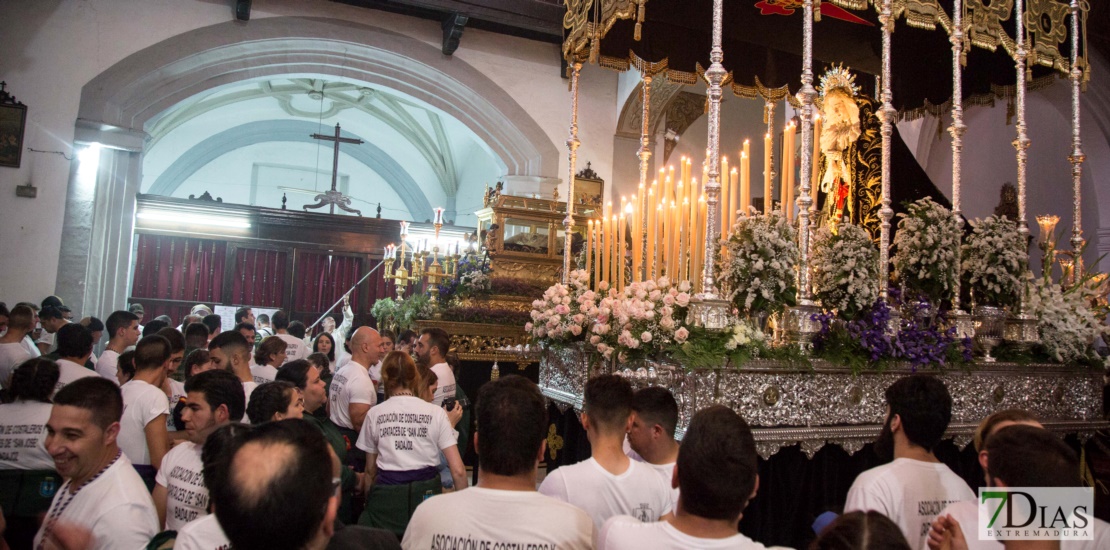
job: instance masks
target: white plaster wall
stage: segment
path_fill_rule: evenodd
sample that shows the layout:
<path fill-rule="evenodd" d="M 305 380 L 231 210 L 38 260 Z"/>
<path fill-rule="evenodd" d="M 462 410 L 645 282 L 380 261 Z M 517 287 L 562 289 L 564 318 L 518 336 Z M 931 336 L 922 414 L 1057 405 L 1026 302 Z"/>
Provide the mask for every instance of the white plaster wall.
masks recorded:
<path fill-rule="evenodd" d="M 40 0 L 0 2 L 0 33 L 7 48 L 0 58 L 0 77 L 8 82 L 10 91 L 30 106 L 24 146 L 59 151 L 72 156 L 72 141 L 81 89 L 89 80 L 127 56 L 177 34 L 234 19 L 230 2 L 219 0 Z M 70 162 L 59 155 L 25 153 L 20 169 L 0 168 L 0 234 L 0 301 L 38 300 L 54 292 L 65 198 Z M 467 29 L 455 56 L 442 59 L 445 64 L 463 61 L 472 65 L 512 95 L 561 150 L 568 134 L 570 101 L 566 81 L 559 76 L 559 46 Z M 583 71 L 579 119 L 582 146 L 579 157 L 590 156 L 595 170 L 606 180 L 611 177 L 612 133 L 616 120 L 614 109 L 617 74 L 590 66 Z M 319 0 L 254 0 L 251 20 L 277 16 L 324 17 L 387 28 L 439 47 L 442 38 L 439 23 Z M 29 181 L 39 187 L 39 197 L 33 200 L 14 198 L 13 187 Z M 567 160 L 562 159 L 558 173 L 544 176 L 566 179 Z"/>

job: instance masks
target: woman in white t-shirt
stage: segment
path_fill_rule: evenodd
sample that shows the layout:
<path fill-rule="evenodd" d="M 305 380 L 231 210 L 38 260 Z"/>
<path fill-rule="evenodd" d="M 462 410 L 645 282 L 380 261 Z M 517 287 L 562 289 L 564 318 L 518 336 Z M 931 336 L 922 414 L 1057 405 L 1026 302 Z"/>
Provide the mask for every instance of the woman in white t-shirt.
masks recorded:
<path fill-rule="evenodd" d="M 302 419 L 304 411 L 304 398 L 302 392 L 294 385 L 286 381 L 276 381 L 262 384 L 255 388 L 247 405 L 246 414 L 252 424 L 256 425 L 271 421 L 277 421 L 291 418 Z"/>
<path fill-rule="evenodd" d="M 254 382 L 261 385 L 276 380 L 277 369 L 285 362 L 287 355 L 287 343 L 277 336 L 271 336 L 262 340 L 254 355 L 255 365 L 250 367 L 251 372 Z"/>
<path fill-rule="evenodd" d="M 393 352 L 386 356 L 382 368 L 382 381 L 387 397 L 386 401 L 371 408 L 364 422 L 356 446 L 367 452 L 367 473 L 373 481 L 368 495 L 366 508 L 359 520 L 359 524 L 389 529 L 402 535 L 416 505 L 425 497 L 442 492 L 438 469 L 440 452 L 445 454 L 457 491 L 467 488 L 466 471 L 457 447 L 457 436 L 444 409 L 424 400 L 421 396 L 427 384 L 411 357 L 402 352 Z M 423 495 L 414 500 L 411 495 Z"/>

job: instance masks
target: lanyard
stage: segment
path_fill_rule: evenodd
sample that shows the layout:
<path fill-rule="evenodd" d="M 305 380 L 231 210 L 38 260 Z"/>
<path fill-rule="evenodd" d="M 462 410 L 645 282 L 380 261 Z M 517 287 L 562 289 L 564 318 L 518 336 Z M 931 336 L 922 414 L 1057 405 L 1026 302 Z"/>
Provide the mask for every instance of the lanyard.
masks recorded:
<path fill-rule="evenodd" d="M 52 504 L 49 510 L 43 531 L 43 535 L 36 550 L 44 550 L 44 543 L 49 537 L 54 525 L 82 489 L 97 479 L 109 469 L 113 465 L 117 462 L 123 451 L 118 451 L 114 459 L 95 475 L 80 485 L 76 490 L 71 492 L 68 490 L 71 484 L 72 480 L 67 480 L 58 491 L 63 497 L 55 500 Z M 57 506 L 60 501 L 61 505 Z"/>

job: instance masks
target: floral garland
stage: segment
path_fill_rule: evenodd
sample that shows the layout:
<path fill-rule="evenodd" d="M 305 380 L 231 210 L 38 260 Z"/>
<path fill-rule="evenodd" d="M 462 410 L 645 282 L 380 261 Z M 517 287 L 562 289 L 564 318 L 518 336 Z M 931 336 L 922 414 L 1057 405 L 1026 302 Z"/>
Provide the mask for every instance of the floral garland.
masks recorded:
<path fill-rule="evenodd" d="M 547 345 L 584 340 L 590 326 L 591 318 L 597 307 L 597 294 L 589 288 L 589 274 L 584 270 L 576 270 L 570 273 L 568 286 L 558 283 L 548 288 L 541 299 L 533 301 L 531 315 L 532 321 L 525 324 L 525 330 L 529 332 L 538 344 Z"/>
<path fill-rule="evenodd" d="M 920 295 L 935 305 L 951 298 L 956 283 L 957 269 L 955 253 L 959 242 L 959 235 L 952 217 L 951 211 L 928 198 L 923 198 L 908 205 L 906 214 L 901 214 L 894 242 L 896 252 L 892 260 L 896 278 L 911 295 Z"/>
<path fill-rule="evenodd" d="M 1090 307 L 1089 285 L 1085 281 L 1070 288 L 1065 288 L 1047 277 L 1037 279 L 1032 285 L 1026 307 L 1037 316 L 1041 344 L 1050 357 L 1056 361 L 1064 363 L 1094 358 L 1091 345 L 1100 334 L 1103 326 L 1095 312 Z"/>
<path fill-rule="evenodd" d="M 691 284 L 685 280 L 673 285 L 667 276 L 654 281 L 635 282 L 628 285 L 622 293 L 607 289 L 609 294 L 599 302 L 594 318 L 589 341 L 604 358 L 611 358 L 615 352 L 619 360 L 624 361 L 656 355 L 674 344 L 682 344 L 689 338 L 690 330 L 684 322 L 691 297 Z"/>
<path fill-rule="evenodd" d="M 785 307 L 794 305 L 796 296 L 795 271 L 799 256 L 797 241 L 797 231 L 781 213 L 774 211 L 771 215 L 743 216 L 737 220 L 726 242 L 723 275 L 729 290 L 729 299 L 742 314 L 749 316 L 765 312 L 781 311 Z"/>
<path fill-rule="evenodd" d="M 1028 269 L 1027 239 L 1019 232 L 1017 224 L 1005 217 L 991 216 L 972 221 L 973 231 L 962 248 L 962 272 L 970 287 L 974 301 L 981 305 L 1004 307 L 1016 305 L 1024 288 L 1024 279 Z"/>
<path fill-rule="evenodd" d="M 862 228 L 854 225 L 842 225 L 835 234 L 829 226 L 822 226 L 815 237 L 813 244 L 813 284 L 816 290 L 815 297 L 820 300 L 825 308 L 836 310 L 841 319 L 851 320 L 873 304 L 878 297 L 877 285 L 878 277 L 878 254 L 868 232 Z"/>

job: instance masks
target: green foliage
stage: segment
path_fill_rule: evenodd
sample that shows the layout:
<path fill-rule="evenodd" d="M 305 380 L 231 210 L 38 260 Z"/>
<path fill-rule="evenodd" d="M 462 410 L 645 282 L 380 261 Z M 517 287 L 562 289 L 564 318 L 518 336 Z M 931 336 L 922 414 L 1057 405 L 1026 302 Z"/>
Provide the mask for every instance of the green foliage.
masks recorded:
<path fill-rule="evenodd" d="M 379 299 L 371 309 L 371 313 L 378 322 L 378 326 L 399 332 L 414 328 L 416 320 L 431 318 L 434 309 L 429 300 L 428 296 L 421 294 L 414 294 L 398 302 L 390 298 Z"/>

